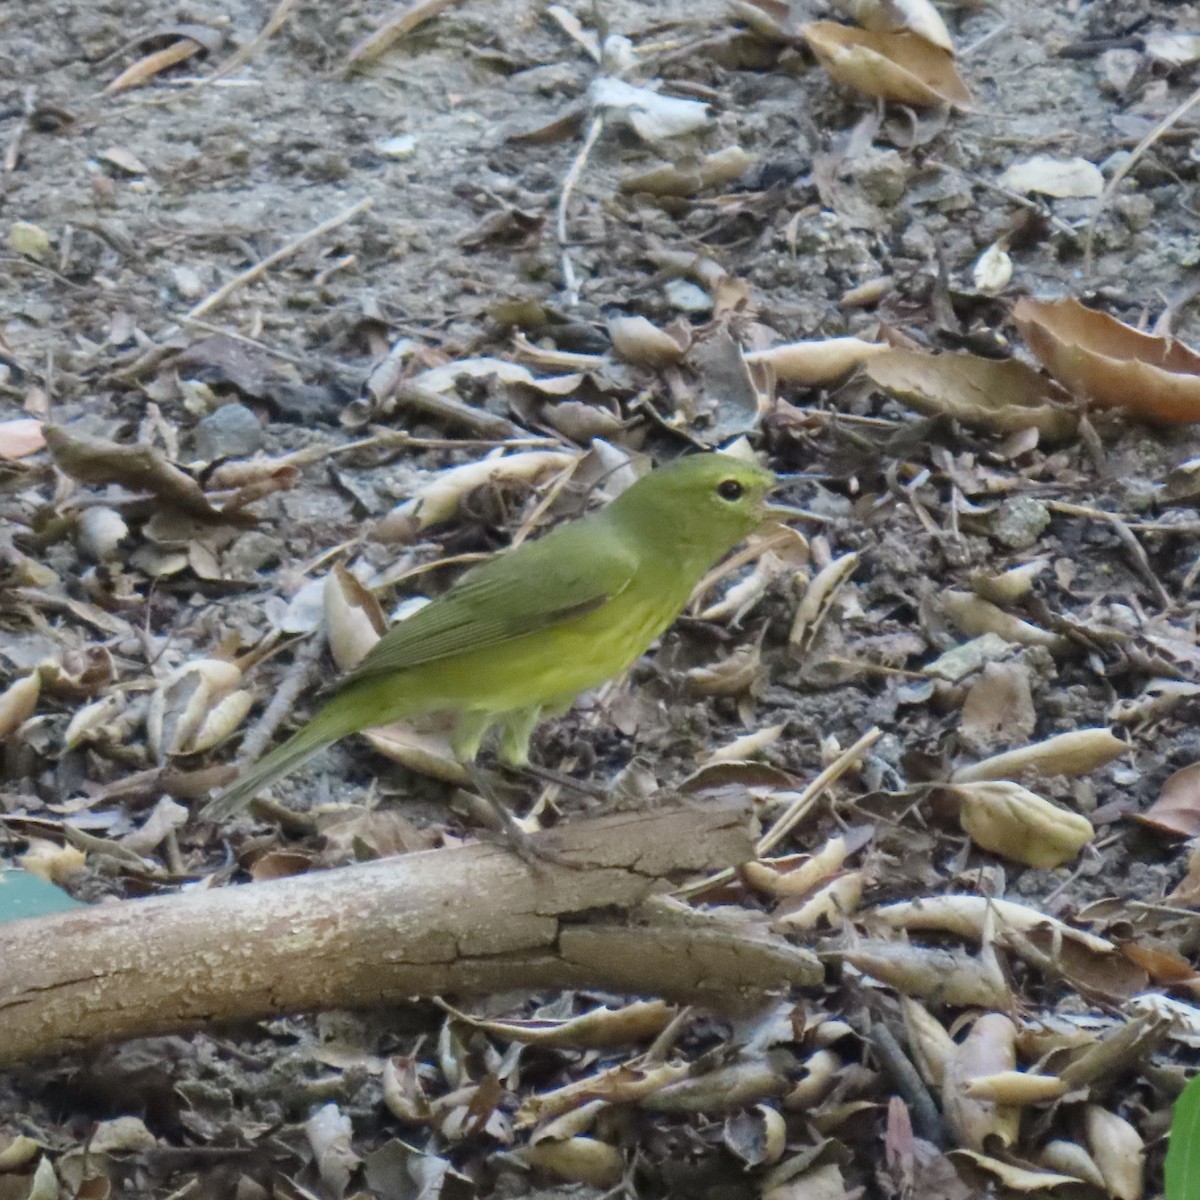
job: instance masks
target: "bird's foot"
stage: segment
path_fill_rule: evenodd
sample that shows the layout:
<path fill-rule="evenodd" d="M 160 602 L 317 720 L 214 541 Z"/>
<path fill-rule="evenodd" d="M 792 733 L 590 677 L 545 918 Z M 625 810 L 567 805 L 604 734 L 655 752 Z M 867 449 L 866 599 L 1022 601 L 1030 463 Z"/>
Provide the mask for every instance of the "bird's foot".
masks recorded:
<path fill-rule="evenodd" d="M 524 828 L 506 804 L 496 796 L 491 781 L 476 767 L 469 771 L 475 793 L 484 801 L 495 824 L 492 832 L 527 865 L 536 868 L 544 868 L 547 864 L 581 870 L 581 864 L 567 859 L 539 841 Z"/>

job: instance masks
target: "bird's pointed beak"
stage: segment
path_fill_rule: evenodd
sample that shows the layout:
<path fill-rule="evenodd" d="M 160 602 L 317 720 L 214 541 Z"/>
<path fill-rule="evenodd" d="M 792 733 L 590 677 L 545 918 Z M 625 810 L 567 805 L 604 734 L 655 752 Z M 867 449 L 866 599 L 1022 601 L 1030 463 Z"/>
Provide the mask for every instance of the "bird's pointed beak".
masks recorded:
<path fill-rule="evenodd" d="M 783 520 L 798 519 L 813 519 L 814 514 L 807 510 L 793 506 L 769 503 L 763 509 L 763 519 Z"/>

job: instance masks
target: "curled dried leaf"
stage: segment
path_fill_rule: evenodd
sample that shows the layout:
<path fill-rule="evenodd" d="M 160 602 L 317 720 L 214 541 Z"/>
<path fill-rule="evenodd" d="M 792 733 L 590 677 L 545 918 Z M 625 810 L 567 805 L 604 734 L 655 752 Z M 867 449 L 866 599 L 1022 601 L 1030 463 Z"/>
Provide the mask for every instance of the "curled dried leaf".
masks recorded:
<path fill-rule="evenodd" d="M 864 880 L 862 871 L 847 872 L 832 880 L 796 910 L 776 917 L 771 927 L 778 932 L 814 929 L 823 922 L 835 927 L 844 924 L 847 915 L 854 912 L 861 902 Z"/>
<path fill-rule="evenodd" d="M 957 73 L 952 54 L 913 33 L 880 33 L 853 28 L 826 21 L 804 24 L 799 31 L 818 60 L 836 82 L 880 99 L 919 106 L 953 105 L 965 110 L 972 103 L 971 93 Z"/>
<path fill-rule="evenodd" d="M 238 689 L 242 673 L 234 663 L 212 658 L 195 660 L 185 664 L 167 676 L 151 698 L 146 717 L 147 734 L 152 751 L 159 760 L 171 756 L 195 753 L 211 748 L 235 729 L 252 706 L 252 696 Z"/>
<path fill-rule="evenodd" d="M 377 599 L 346 567 L 339 562 L 325 579 L 323 596 L 325 621 L 331 654 L 339 669 L 344 672 L 352 671 L 387 631 L 387 623 Z"/>
<path fill-rule="evenodd" d="M 1091 1155 L 1103 1178 L 1106 1189 L 1115 1200 L 1141 1200 L 1144 1192 L 1145 1144 L 1137 1130 L 1121 1117 L 1098 1105 L 1090 1104 L 1085 1108 L 1085 1124 Z"/>
<path fill-rule="evenodd" d="M 570 468 L 579 460 L 575 454 L 559 451 L 527 451 L 502 457 L 495 456 L 444 471 L 426 484 L 411 498 L 395 508 L 380 521 L 376 534 L 385 540 L 393 537 L 406 538 L 437 523 L 453 518 L 463 500 L 476 489 L 488 484 L 514 484 L 535 485 L 554 473 Z"/>
<path fill-rule="evenodd" d="M 1052 650 L 1063 650 L 1064 642 L 1061 637 L 1006 612 L 997 606 L 970 593 L 949 589 L 940 593 L 939 600 L 947 616 L 962 632 L 974 638 L 991 633 L 1017 645 L 1042 646 Z"/>
<path fill-rule="evenodd" d="M 957 784 L 993 779 L 1011 779 L 1019 777 L 1028 769 L 1047 777 L 1058 775 L 1078 776 L 1100 768 L 1129 752 L 1129 745 L 1106 728 L 1098 727 L 1073 731 L 993 756 L 974 764 L 954 770 L 950 782 Z"/>
<path fill-rule="evenodd" d="M 818 573 L 809 584 L 798 606 L 789 636 L 789 645 L 794 652 L 802 656 L 809 650 L 822 624 L 829 614 L 840 591 L 849 581 L 860 561 L 860 555 L 852 552 L 833 560 Z"/>
<path fill-rule="evenodd" d="M 836 0 L 835 7 L 865 28 L 877 32 L 911 32 L 948 51 L 953 51 L 950 35 L 940 15 L 929 0 Z"/>
<path fill-rule="evenodd" d="M 778 380 L 814 387 L 835 383 L 873 357 L 887 353 L 889 349 L 886 344 L 869 342 L 855 337 L 843 337 L 782 344 L 768 349 L 746 352 L 744 356 L 748 364 L 761 364 L 770 366 Z"/>
<path fill-rule="evenodd" d="M 1059 807 L 1018 784 L 1008 781 L 982 781 L 952 788 L 961 798 L 960 818 L 963 829 L 978 846 L 1011 860 L 1032 867 L 1053 868 L 1073 859 L 1096 835 L 1091 823 L 1082 815 Z"/>
<path fill-rule="evenodd" d="M 37 670 L 18 679 L 0 694 L 0 738 L 6 737 L 12 733 L 35 712 L 41 689 L 41 674 Z"/>
<path fill-rule="evenodd" d="M 617 317 L 609 323 L 609 333 L 616 356 L 622 360 L 637 365 L 656 368 L 680 362 L 688 349 L 686 342 L 677 339 L 670 333 L 660 329 L 643 316 Z"/>
<path fill-rule="evenodd" d="M 1049 373 L 1069 390 L 1103 407 L 1123 407 L 1136 416 L 1164 422 L 1192 422 L 1200 420 L 1200 354 L 1176 339 L 1147 335 L 1102 312 L 1089 309 L 1073 298 L 1049 303 L 1022 297 L 1014 307 L 1012 317 L 1027 345 Z"/>
<path fill-rule="evenodd" d="M 992 1140 L 1004 1147 L 1011 1146 L 1017 1139 L 1021 1111 L 1013 1106 L 972 1098 L 967 1094 L 969 1085 L 977 1078 L 1016 1070 L 1016 1027 L 1008 1017 L 998 1013 L 986 1013 L 975 1022 L 965 1040 L 957 1046 L 947 1066 L 942 1091 L 943 1106 L 947 1120 L 963 1143 L 974 1150 L 985 1151 Z"/>

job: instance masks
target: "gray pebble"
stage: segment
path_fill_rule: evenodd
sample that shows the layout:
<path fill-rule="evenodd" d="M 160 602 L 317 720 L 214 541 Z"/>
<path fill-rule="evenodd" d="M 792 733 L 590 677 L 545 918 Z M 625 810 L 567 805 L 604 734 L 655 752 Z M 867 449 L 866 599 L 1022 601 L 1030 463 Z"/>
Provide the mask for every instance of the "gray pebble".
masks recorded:
<path fill-rule="evenodd" d="M 251 409 L 239 403 L 231 403 L 222 406 L 203 418 L 192 433 L 193 450 L 196 458 L 208 462 L 223 458 L 236 458 L 251 455 L 264 445 L 264 432 L 261 422 Z"/>

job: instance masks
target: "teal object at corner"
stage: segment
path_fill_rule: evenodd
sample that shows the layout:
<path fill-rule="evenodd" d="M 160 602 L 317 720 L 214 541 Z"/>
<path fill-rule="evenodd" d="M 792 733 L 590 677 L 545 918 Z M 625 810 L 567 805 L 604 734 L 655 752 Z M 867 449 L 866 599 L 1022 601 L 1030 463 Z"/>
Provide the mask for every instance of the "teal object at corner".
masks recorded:
<path fill-rule="evenodd" d="M 57 913 L 80 907 L 86 907 L 55 885 L 35 875 L 20 869 L 0 870 L 0 924 L 22 919 Z"/>

